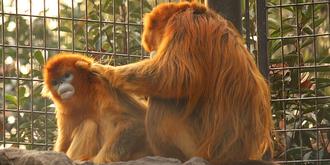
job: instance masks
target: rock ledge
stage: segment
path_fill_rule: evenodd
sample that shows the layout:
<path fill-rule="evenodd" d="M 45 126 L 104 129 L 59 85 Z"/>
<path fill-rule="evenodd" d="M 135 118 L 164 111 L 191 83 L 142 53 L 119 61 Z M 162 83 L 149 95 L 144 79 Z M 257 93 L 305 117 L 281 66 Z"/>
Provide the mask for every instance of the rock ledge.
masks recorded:
<path fill-rule="evenodd" d="M 51 151 L 43 151 L 25 150 L 14 148 L 10 148 L 6 149 L 0 150 L 0 165 L 94 165 L 94 163 L 87 161 L 73 161 L 68 158 L 64 153 L 55 152 Z M 104 165 L 156 165 L 154 164 L 161 165 L 208 165 L 209 163 L 205 160 L 201 158 L 195 157 L 186 162 L 181 162 L 180 160 L 172 158 L 167 158 L 156 156 L 149 156 L 140 159 L 126 162 L 118 162 L 103 164 Z"/>

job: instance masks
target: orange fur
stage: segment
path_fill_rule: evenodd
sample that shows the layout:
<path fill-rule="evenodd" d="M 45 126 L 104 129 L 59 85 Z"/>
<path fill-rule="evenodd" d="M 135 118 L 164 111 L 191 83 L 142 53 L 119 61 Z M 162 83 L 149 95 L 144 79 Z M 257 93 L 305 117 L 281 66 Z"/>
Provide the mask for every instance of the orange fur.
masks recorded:
<path fill-rule="evenodd" d="M 245 47 L 240 35 L 230 23 L 222 17 L 204 6 L 196 3 L 181 2 L 161 4 L 144 17 L 143 47 L 148 51 L 158 51 L 154 58 L 123 66 L 115 67 L 93 64 L 90 69 L 98 72 L 106 77 L 114 86 L 136 94 L 149 96 L 149 106 L 146 119 L 146 129 L 148 138 L 154 154 L 158 155 L 178 158 L 182 160 L 186 160 L 193 156 L 200 156 L 216 164 L 223 164 L 237 160 L 260 160 L 267 149 L 272 149 L 271 133 L 272 123 L 269 87 L 257 67 L 251 55 Z"/>
<path fill-rule="evenodd" d="M 54 102 L 56 106 L 56 113 L 58 128 L 58 137 L 55 145 L 54 150 L 64 152 L 72 159 L 77 160 L 82 160 L 91 159 L 97 163 L 102 163 L 116 161 L 132 160 L 149 154 L 149 148 L 146 141 L 144 124 L 145 112 L 146 107 L 135 99 L 122 91 L 114 88 L 104 79 L 98 75 L 87 70 L 75 66 L 77 61 L 82 61 L 90 65 L 94 61 L 84 55 L 68 54 L 60 54 L 53 57 L 48 61 L 43 71 L 45 82 L 45 91 L 49 91 L 48 95 Z M 61 100 L 59 96 L 52 86 L 52 80 L 60 78 L 67 72 L 73 73 L 74 77 L 71 83 L 75 89 L 75 94 L 67 100 Z"/>

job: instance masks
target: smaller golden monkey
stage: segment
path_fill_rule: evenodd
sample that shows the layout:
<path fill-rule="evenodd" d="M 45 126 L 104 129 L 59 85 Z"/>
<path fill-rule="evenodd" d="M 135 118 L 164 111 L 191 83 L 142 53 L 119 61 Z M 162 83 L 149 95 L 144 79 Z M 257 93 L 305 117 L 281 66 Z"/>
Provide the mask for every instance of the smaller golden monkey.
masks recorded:
<path fill-rule="evenodd" d="M 93 60 L 85 56 L 67 53 L 56 55 L 49 60 L 44 67 L 43 72 L 45 83 L 43 94 L 53 100 L 56 106 L 56 114 L 58 129 L 58 136 L 54 148 L 55 151 L 64 152 L 73 160 L 91 160 L 95 163 L 102 163 L 118 161 L 124 161 L 136 159 L 150 154 L 148 145 L 146 139 L 144 123 L 146 106 L 142 102 L 138 101 L 128 94 L 118 89 L 112 87 L 111 84 L 98 74 L 89 71 L 75 65 L 78 60 L 86 63 L 84 64 L 91 64 Z"/>

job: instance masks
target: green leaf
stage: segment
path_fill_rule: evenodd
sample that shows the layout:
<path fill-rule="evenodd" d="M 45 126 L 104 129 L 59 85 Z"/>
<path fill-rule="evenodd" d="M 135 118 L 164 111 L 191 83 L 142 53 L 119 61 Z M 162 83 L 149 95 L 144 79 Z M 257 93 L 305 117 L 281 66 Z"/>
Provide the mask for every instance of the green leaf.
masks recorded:
<path fill-rule="evenodd" d="M 19 127 L 20 129 L 29 128 L 31 127 L 31 123 L 27 122 L 20 124 Z"/>
<path fill-rule="evenodd" d="M 302 17 L 300 22 L 301 26 L 305 26 L 311 19 L 311 16 L 312 12 L 310 7 L 308 5 L 307 8 L 308 6 L 307 12 L 303 12 L 301 9 L 301 13 L 300 11 Z"/>
<path fill-rule="evenodd" d="M 330 63 L 330 56 L 327 56 L 325 57 L 319 61 L 319 64 L 328 63 Z"/>
<path fill-rule="evenodd" d="M 325 83 L 330 83 L 330 78 L 314 78 L 310 79 L 312 82 Z"/>
<path fill-rule="evenodd" d="M 19 89 L 19 96 L 20 100 L 22 97 L 23 99 L 26 92 L 26 88 L 24 86 L 20 86 Z"/>
<path fill-rule="evenodd" d="M 307 147 L 302 146 L 304 147 L 293 147 L 289 148 L 286 152 L 288 153 L 286 154 L 296 155 L 300 155 L 301 151 L 308 151 L 311 149 Z"/>
<path fill-rule="evenodd" d="M 317 67 L 319 68 L 315 68 L 316 73 L 317 72 L 330 72 L 330 68 L 328 67 Z M 314 72 L 314 69 L 314 68 L 303 68 L 299 71 L 301 71 L 301 73 L 306 72 Z"/>
<path fill-rule="evenodd" d="M 276 51 L 280 48 L 282 48 L 280 47 L 286 45 L 295 44 L 296 42 L 296 40 L 294 39 L 284 39 L 283 42 L 281 40 L 277 40 L 272 43 L 271 50 L 272 53 Z"/>
<path fill-rule="evenodd" d="M 326 17 L 325 17 L 321 19 L 316 19 L 314 22 L 314 27 L 318 27 L 320 24 L 324 23 L 324 21 L 328 18 Z"/>
<path fill-rule="evenodd" d="M 34 57 L 38 62 L 41 66 L 42 65 L 44 64 L 44 58 L 41 51 L 37 50 L 39 51 L 37 51 L 34 53 Z"/>
<path fill-rule="evenodd" d="M 318 121 L 321 121 L 325 119 L 325 120 L 329 120 L 330 116 L 329 108 L 324 108 L 318 111 L 320 112 L 317 113 L 317 117 Z"/>
<path fill-rule="evenodd" d="M 303 48 L 313 43 L 313 38 L 308 38 L 304 41 L 303 42 L 300 47 Z"/>
<path fill-rule="evenodd" d="M 70 32 L 71 33 L 72 32 L 71 28 L 64 26 L 59 27 L 61 28 L 55 27 L 57 28 L 52 29 L 52 31 L 59 31 L 57 30 L 64 32 Z"/>
<path fill-rule="evenodd" d="M 268 18 L 268 27 L 271 29 L 275 29 L 275 30 L 279 29 L 280 25 L 279 23 L 281 22 L 276 19 L 272 18 Z"/>
<path fill-rule="evenodd" d="M 3 48 L 0 48 L 0 58 L 1 62 L 3 58 L 2 49 Z"/>
<path fill-rule="evenodd" d="M 330 86 L 330 83 L 321 83 L 323 84 L 319 84 L 317 87 L 318 89 L 322 89 Z"/>
<path fill-rule="evenodd" d="M 6 101 L 17 106 L 18 104 L 17 97 L 12 95 L 6 94 L 5 97 Z"/>
<path fill-rule="evenodd" d="M 291 25 L 291 24 L 286 23 L 282 25 L 282 34 L 285 35 L 290 32 L 295 31 L 293 30 L 297 27 L 295 25 Z M 271 33 L 271 36 L 279 36 L 281 32 L 280 26 L 279 28 L 278 28 Z"/>
<path fill-rule="evenodd" d="M 297 62 L 297 60 L 299 56 L 297 54 L 293 53 L 289 54 L 283 56 L 283 60 L 282 62 L 282 57 L 281 55 L 273 56 L 271 60 L 270 59 L 270 63 L 275 63 L 273 64 L 277 63 L 281 63 L 283 62 L 294 63 L 296 60 Z"/>
<path fill-rule="evenodd" d="M 104 12 L 110 14 L 112 14 L 112 8 L 113 10 L 112 6 L 112 2 L 113 4 L 112 0 L 105 0 L 105 2 L 102 2 L 103 13 Z"/>
<path fill-rule="evenodd" d="M 302 31 L 308 34 L 313 34 L 313 30 L 310 26 L 306 25 L 308 26 L 303 27 Z"/>

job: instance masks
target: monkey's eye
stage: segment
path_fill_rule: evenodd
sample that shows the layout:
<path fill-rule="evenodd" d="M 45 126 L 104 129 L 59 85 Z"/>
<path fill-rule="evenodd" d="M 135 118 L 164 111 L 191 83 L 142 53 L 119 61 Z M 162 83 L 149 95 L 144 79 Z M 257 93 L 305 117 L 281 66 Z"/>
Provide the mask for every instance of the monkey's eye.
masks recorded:
<path fill-rule="evenodd" d="M 66 72 L 68 73 L 65 73 L 64 78 L 69 78 L 70 77 L 70 73 Z"/>
<path fill-rule="evenodd" d="M 73 79 L 73 75 L 70 73 L 68 72 L 64 74 L 63 79 L 65 82 L 71 81 Z"/>
<path fill-rule="evenodd" d="M 58 84 L 58 81 L 56 80 L 52 80 L 51 83 L 54 87 L 55 86 Z"/>

